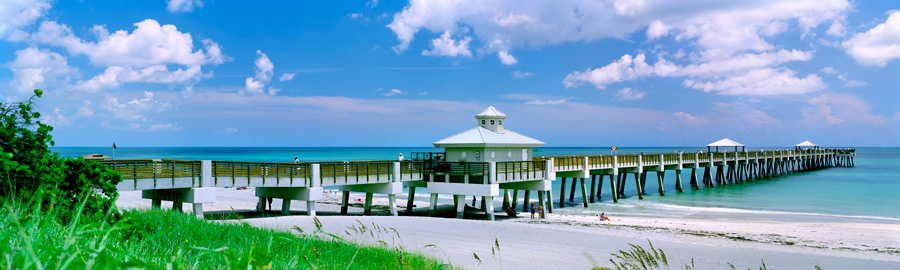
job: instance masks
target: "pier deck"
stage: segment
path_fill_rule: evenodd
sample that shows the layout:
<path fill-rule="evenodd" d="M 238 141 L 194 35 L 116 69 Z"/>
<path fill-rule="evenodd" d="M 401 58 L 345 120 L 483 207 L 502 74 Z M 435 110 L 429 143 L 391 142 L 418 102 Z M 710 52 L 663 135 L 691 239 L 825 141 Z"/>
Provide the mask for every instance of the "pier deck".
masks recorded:
<path fill-rule="evenodd" d="M 692 169 L 690 185 L 693 189 L 699 189 L 701 185 L 710 187 L 835 166 L 853 166 L 854 149 L 806 149 L 739 152 L 654 153 L 605 155 L 555 156 L 534 157 L 531 161 L 477 162 L 453 162 L 418 160 L 400 162 L 390 161 L 309 162 L 300 163 L 149 159 L 141 160 L 105 160 L 101 162 L 120 173 L 123 181 L 117 185 L 119 191 L 142 190 L 144 198 L 153 200 L 153 206 L 159 206 L 162 200 L 174 201 L 174 207 L 180 209 L 183 203 L 192 203 L 196 214 L 202 215 L 202 204 L 215 202 L 215 187 L 255 187 L 260 202 L 257 210 L 263 210 L 267 198 L 283 198 L 282 212 L 287 213 L 292 200 L 307 201 L 308 214 L 315 215 L 315 202 L 322 199 L 323 187 L 334 187 L 344 192 L 342 213 L 346 215 L 349 192 L 366 192 L 365 215 L 370 213 L 373 193 L 388 194 L 391 214 L 398 215 L 395 203 L 396 195 L 402 193 L 404 186 L 411 187 L 407 211 L 411 211 L 415 187 L 426 187 L 432 195 L 432 211 L 437 203 L 437 194 L 453 194 L 458 217 L 463 217 L 466 196 L 482 196 L 482 209 L 493 220 L 493 200 L 503 188 L 503 209 L 515 208 L 519 191 L 524 191 L 523 213 L 529 210 L 530 191 L 538 192 L 540 206 L 552 213 L 552 195 L 550 183 L 561 177 L 560 208 L 565 206 L 566 179 L 573 179 L 569 201 L 574 197 L 576 179 L 581 181 L 581 194 L 585 205 L 600 197 L 601 189 L 593 190 L 598 177 L 602 187 L 603 176 L 609 176 L 610 192 L 615 203 L 623 194 L 628 174 L 633 174 L 639 198 L 643 197 L 648 172 L 656 172 L 660 195 L 665 195 L 663 187 L 666 170 L 675 170 L 675 190 L 682 192 L 681 170 Z M 585 179 L 590 179 L 592 189 L 589 194 L 585 187 Z M 715 167 L 715 176 L 710 170 Z"/>

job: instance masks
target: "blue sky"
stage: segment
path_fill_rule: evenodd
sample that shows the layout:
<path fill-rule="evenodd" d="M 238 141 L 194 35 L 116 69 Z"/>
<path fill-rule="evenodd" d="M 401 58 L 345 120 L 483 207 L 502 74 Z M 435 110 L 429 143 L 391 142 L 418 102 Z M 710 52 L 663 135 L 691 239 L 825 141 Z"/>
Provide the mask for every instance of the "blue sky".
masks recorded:
<path fill-rule="evenodd" d="M 36 87 L 46 92 L 38 102 L 43 122 L 53 125 L 57 146 L 213 146 L 421 146 L 475 126 L 474 115 L 491 105 L 508 114 L 506 128 L 546 141 L 548 146 L 701 146 L 726 136 L 750 146 L 790 146 L 807 139 L 825 146 L 900 146 L 900 2 L 888 1 L 801 0 L 795 1 L 664 1 L 642 0 L 579 1 L 255 1 L 87 1 L 0 0 L 0 102 L 25 100 Z"/>

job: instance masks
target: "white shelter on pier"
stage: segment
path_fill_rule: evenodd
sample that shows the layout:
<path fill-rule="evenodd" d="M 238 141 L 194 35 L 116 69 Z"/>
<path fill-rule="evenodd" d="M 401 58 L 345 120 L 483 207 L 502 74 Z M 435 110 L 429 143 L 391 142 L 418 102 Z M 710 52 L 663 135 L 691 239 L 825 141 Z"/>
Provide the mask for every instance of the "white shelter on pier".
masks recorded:
<path fill-rule="evenodd" d="M 745 145 L 730 139 L 726 138 L 723 139 L 712 143 L 711 143 L 707 145 L 708 149 L 708 153 L 711 149 L 711 147 L 716 147 L 716 151 L 718 152 L 718 147 L 734 147 L 736 153 L 738 151 L 737 148 L 740 147 L 743 152 L 744 150 Z"/>
<path fill-rule="evenodd" d="M 818 145 L 811 142 L 807 140 L 805 141 L 795 145 L 795 147 L 801 148 L 802 147 L 814 148 L 818 148 Z"/>
<path fill-rule="evenodd" d="M 437 141 L 432 144 L 436 147 L 444 147 L 446 154 L 445 160 L 453 162 L 487 162 L 510 161 L 528 161 L 532 159 L 533 147 L 540 147 L 546 145 L 542 141 L 505 129 L 503 123 L 507 115 L 491 106 L 475 116 L 477 123 L 476 127 Z"/>

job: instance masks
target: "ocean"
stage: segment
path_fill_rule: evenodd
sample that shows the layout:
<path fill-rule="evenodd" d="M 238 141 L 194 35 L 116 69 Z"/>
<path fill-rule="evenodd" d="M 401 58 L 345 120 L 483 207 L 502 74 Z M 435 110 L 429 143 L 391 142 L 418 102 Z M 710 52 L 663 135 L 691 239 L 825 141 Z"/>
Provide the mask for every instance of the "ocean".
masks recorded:
<path fill-rule="evenodd" d="M 591 204 L 586 208 L 582 205 L 580 189 L 576 191 L 576 198 L 572 203 L 567 200 L 564 209 L 554 205 L 554 213 L 577 215 L 597 215 L 605 211 L 608 215 L 729 220 L 765 220 L 799 222 L 863 222 L 900 224 L 900 148 L 857 148 L 854 167 L 836 167 L 745 183 L 692 190 L 689 185 L 690 169 L 682 171 L 683 193 L 675 192 L 675 177 L 672 171 L 667 171 L 664 186 L 667 195 L 659 196 L 655 172 L 648 175 L 645 199 L 638 200 L 633 175 L 628 178 L 625 192 L 626 198 L 612 204 L 608 179 L 604 178 L 600 201 Z M 140 159 L 159 158 L 163 159 L 289 162 L 296 156 L 302 161 L 395 160 L 400 152 L 406 156 L 413 152 L 441 152 L 443 148 L 425 147 L 121 147 L 113 151 L 112 147 L 51 147 L 62 156 L 73 157 L 96 153 L 114 156 L 118 159 Z M 535 155 L 567 155 L 610 154 L 609 148 L 546 147 L 536 149 Z M 686 147 L 634 148 L 620 147 L 616 153 L 670 153 L 676 151 L 693 152 L 707 149 Z M 553 182 L 554 203 L 559 203 L 560 180 Z M 778 148 L 747 148 L 748 151 L 769 150 Z M 587 188 L 590 193 L 590 179 L 586 179 Z M 422 189 L 417 189 L 417 193 L 428 193 Z"/>

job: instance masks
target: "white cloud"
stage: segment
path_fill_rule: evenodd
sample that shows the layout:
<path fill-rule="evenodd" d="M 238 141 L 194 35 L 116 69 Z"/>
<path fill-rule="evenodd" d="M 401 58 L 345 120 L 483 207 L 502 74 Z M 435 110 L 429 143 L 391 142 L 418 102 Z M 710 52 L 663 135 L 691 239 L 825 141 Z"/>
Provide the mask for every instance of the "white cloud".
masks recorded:
<path fill-rule="evenodd" d="M 840 72 L 832 67 L 828 66 L 821 69 L 820 71 L 827 74 L 838 74 L 836 73 Z"/>
<path fill-rule="evenodd" d="M 46 11 L 50 9 L 51 6 L 48 0 L 16 0 L 14 1 L 5 1 L 0 4 L 0 39 L 5 38 L 16 30 L 31 25 L 39 18 L 43 16 Z"/>
<path fill-rule="evenodd" d="M 704 81 L 692 79 L 688 79 L 683 82 L 684 86 L 702 90 L 705 92 L 716 91 L 720 94 L 731 95 L 767 95 L 790 94 L 802 94 L 821 90 L 827 87 L 817 74 L 811 74 L 804 78 L 798 78 L 795 71 L 787 69 L 779 69 L 764 68 L 750 71 L 746 75 L 740 76 L 732 76 L 721 80 L 713 81 Z"/>
<path fill-rule="evenodd" d="M 616 95 L 619 100 L 634 100 L 641 99 L 646 93 L 638 90 L 627 87 L 625 87 L 617 92 L 617 95 Z"/>
<path fill-rule="evenodd" d="M 361 13 L 351 13 L 346 15 L 352 19 L 358 20 L 363 22 L 367 22 L 368 21 L 368 17 Z"/>
<path fill-rule="evenodd" d="M 776 70 L 768 67 L 775 66 L 792 61 L 809 61 L 812 57 L 812 53 L 807 51 L 791 50 L 780 50 L 775 52 L 755 53 L 743 53 L 724 59 L 680 66 L 659 57 L 656 63 L 651 65 L 646 62 L 646 57 L 643 53 L 633 57 L 627 54 L 616 61 L 600 68 L 573 72 L 567 75 L 563 81 L 565 87 L 576 87 L 585 82 L 590 83 L 600 89 L 605 89 L 609 84 L 640 79 L 646 77 L 687 77 L 683 85 L 707 91 L 715 90 L 723 94 L 756 95 L 790 94 L 803 93 L 820 90 L 825 86 L 817 75 L 812 74 L 804 78 L 796 78 L 796 72 L 786 69 L 780 69 Z M 778 88 L 764 89 L 758 87 L 769 87 L 778 85 Z M 738 83 L 754 83 L 750 85 L 742 85 Z M 804 87 L 799 89 L 790 87 Z M 764 81 L 751 81 L 755 79 Z M 784 82 L 779 84 L 780 80 Z"/>
<path fill-rule="evenodd" d="M 519 62 L 518 61 L 514 56 L 513 56 L 506 51 L 500 51 L 499 53 L 498 51 L 498 56 L 502 64 L 507 65 L 513 65 Z"/>
<path fill-rule="evenodd" d="M 654 40 L 667 35 L 671 27 L 665 25 L 659 20 L 653 20 L 649 25 L 646 33 L 649 40 Z"/>
<path fill-rule="evenodd" d="M 369 0 L 371 1 L 367 1 L 365 5 L 369 8 L 374 8 L 378 6 L 379 2 L 379 0 Z"/>
<path fill-rule="evenodd" d="M 172 13 L 185 12 L 192 12 L 195 7 L 202 8 L 204 4 L 202 0 L 167 0 L 167 10 Z"/>
<path fill-rule="evenodd" d="M 261 50 L 257 50 L 256 53 L 258 57 L 254 62 L 256 72 L 255 76 L 246 78 L 245 83 L 245 89 L 244 93 L 254 95 L 264 94 L 275 95 L 281 90 L 270 86 L 268 91 L 264 90 L 266 84 L 270 82 L 272 77 L 274 74 L 274 65 L 264 52 L 263 54 Z M 283 74 L 281 78 L 285 77 Z"/>
<path fill-rule="evenodd" d="M 560 97 L 539 95 L 529 94 L 507 94 L 505 95 L 501 95 L 501 97 L 508 99 L 525 101 L 525 104 L 534 105 L 557 105 L 565 103 L 575 98 L 573 97 L 562 98 Z"/>
<path fill-rule="evenodd" d="M 847 79 L 845 75 L 838 75 L 838 79 L 839 79 L 844 82 L 845 82 L 845 87 L 851 87 L 849 88 L 855 87 L 859 87 L 868 85 L 867 84 L 867 82 L 854 80 L 852 79 Z"/>
<path fill-rule="evenodd" d="M 216 133 L 220 133 L 229 134 L 236 133 L 240 130 L 239 129 L 231 127 L 230 127 L 214 132 Z"/>
<path fill-rule="evenodd" d="M 291 81 L 295 77 L 296 73 L 284 73 L 279 77 L 279 81 L 283 82 L 286 81 Z"/>
<path fill-rule="evenodd" d="M 472 40 L 471 37 L 465 37 L 458 41 L 452 39 L 449 31 L 446 31 L 438 38 L 432 40 L 431 49 L 422 51 L 422 55 L 435 56 L 444 56 L 455 57 L 460 56 L 471 57 L 472 55 L 468 47 L 469 42 Z"/>
<path fill-rule="evenodd" d="M 104 104 L 103 108 L 110 112 L 114 118 L 129 121 L 146 121 L 150 120 L 146 117 L 146 113 L 160 111 L 168 108 L 170 104 L 154 99 L 154 93 L 147 91 L 143 92 L 143 98 L 136 98 L 130 101 L 124 103 L 120 103 L 117 97 L 107 97 Z"/>
<path fill-rule="evenodd" d="M 849 125 L 865 124 L 870 125 L 879 125 L 887 122 L 888 117 L 872 114 L 870 106 L 855 96 L 837 93 L 828 93 L 811 98 L 806 102 L 811 106 L 804 106 L 800 110 L 807 123 L 815 125 L 821 124 L 834 125 L 845 123 Z"/>
<path fill-rule="evenodd" d="M 86 90 L 90 92 L 96 92 L 103 89 L 116 88 L 126 83 L 136 82 L 178 84 L 192 83 L 200 80 L 201 78 L 210 77 L 212 74 L 203 74 L 200 66 L 191 66 L 186 69 L 177 69 L 173 71 L 168 70 L 167 65 L 157 65 L 136 69 L 131 67 L 113 66 L 107 68 L 103 73 L 85 81 L 80 81 L 74 86 L 78 89 Z"/>
<path fill-rule="evenodd" d="M 545 100 L 531 100 L 526 102 L 525 104 L 536 105 L 557 105 L 562 104 L 567 102 L 571 99 L 569 98 L 564 98 L 566 99 Z"/>
<path fill-rule="evenodd" d="M 856 34 L 853 38 L 843 42 L 842 45 L 847 52 L 860 64 L 868 66 L 878 66 L 883 67 L 887 65 L 891 60 L 900 58 L 900 11 L 892 11 L 886 21 L 863 33 Z"/>
<path fill-rule="evenodd" d="M 21 96 L 9 96 L 6 98 L 19 98 L 31 95 L 34 89 L 43 88 L 50 86 L 54 87 L 66 84 L 74 77 L 78 76 L 78 68 L 70 67 L 65 57 L 57 53 L 45 49 L 43 50 L 34 47 L 30 47 L 15 52 L 16 58 L 11 62 L 6 65 L 13 73 L 13 79 L 10 83 L 11 87 Z"/>
<path fill-rule="evenodd" d="M 519 71 L 520 70 L 516 70 L 511 73 L 515 78 L 524 78 L 537 75 L 535 73 Z"/>
<path fill-rule="evenodd" d="M 405 94 L 405 92 L 398 89 L 392 89 L 392 90 L 388 92 L 383 94 L 385 96 L 392 96 Z"/>
<path fill-rule="evenodd" d="M 134 24 L 135 30 L 130 33 L 122 29 L 110 34 L 104 26 L 95 26 L 92 30 L 97 36 L 97 42 L 87 42 L 75 36 L 69 26 L 51 21 L 44 21 L 37 32 L 29 35 L 26 39 L 32 42 L 44 43 L 65 48 L 71 55 L 86 55 L 94 66 L 131 66 L 142 67 L 163 64 L 175 64 L 188 66 L 208 64 L 219 64 L 227 60 L 218 44 L 210 40 L 202 40 L 205 50 L 201 49 L 195 50 L 191 34 L 180 32 L 173 24 L 161 25 L 156 21 L 150 18 Z"/>
<path fill-rule="evenodd" d="M 681 112 L 678 112 L 674 113 L 675 118 L 681 121 L 685 122 L 689 124 L 704 124 L 709 123 L 709 120 L 703 117 L 699 116 L 694 116 L 688 113 Z"/>
<path fill-rule="evenodd" d="M 173 123 L 168 123 L 164 124 L 155 124 L 148 128 L 147 131 L 176 131 L 180 129 L 177 124 Z"/>
<path fill-rule="evenodd" d="M 393 15 L 393 20 L 387 27 L 393 31 L 400 43 L 393 48 L 399 52 L 405 50 L 420 30 L 425 29 L 432 33 L 441 33 L 462 28 L 470 29 L 479 44 L 485 44 L 482 49 L 487 53 L 509 50 L 522 47 L 540 47 L 568 42 L 591 41 L 606 38 L 628 39 L 631 33 L 647 28 L 649 40 L 669 35 L 680 41 L 690 41 L 701 49 L 700 56 L 707 60 L 722 58 L 745 50 L 758 51 L 772 50 L 776 48 L 764 39 L 787 31 L 787 26 L 797 24 L 804 33 L 821 24 L 841 20 L 851 8 L 848 0 L 800 0 L 787 2 L 774 0 L 754 1 L 720 1 L 713 4 L 701 1 L 655 1 L 651 0 L 589 1 L 564 1 L 548 0 L 526 1 L 505 0 L 491 1 L 467 0 L 449 1 L 412 0 L 403 10 Z"/>

